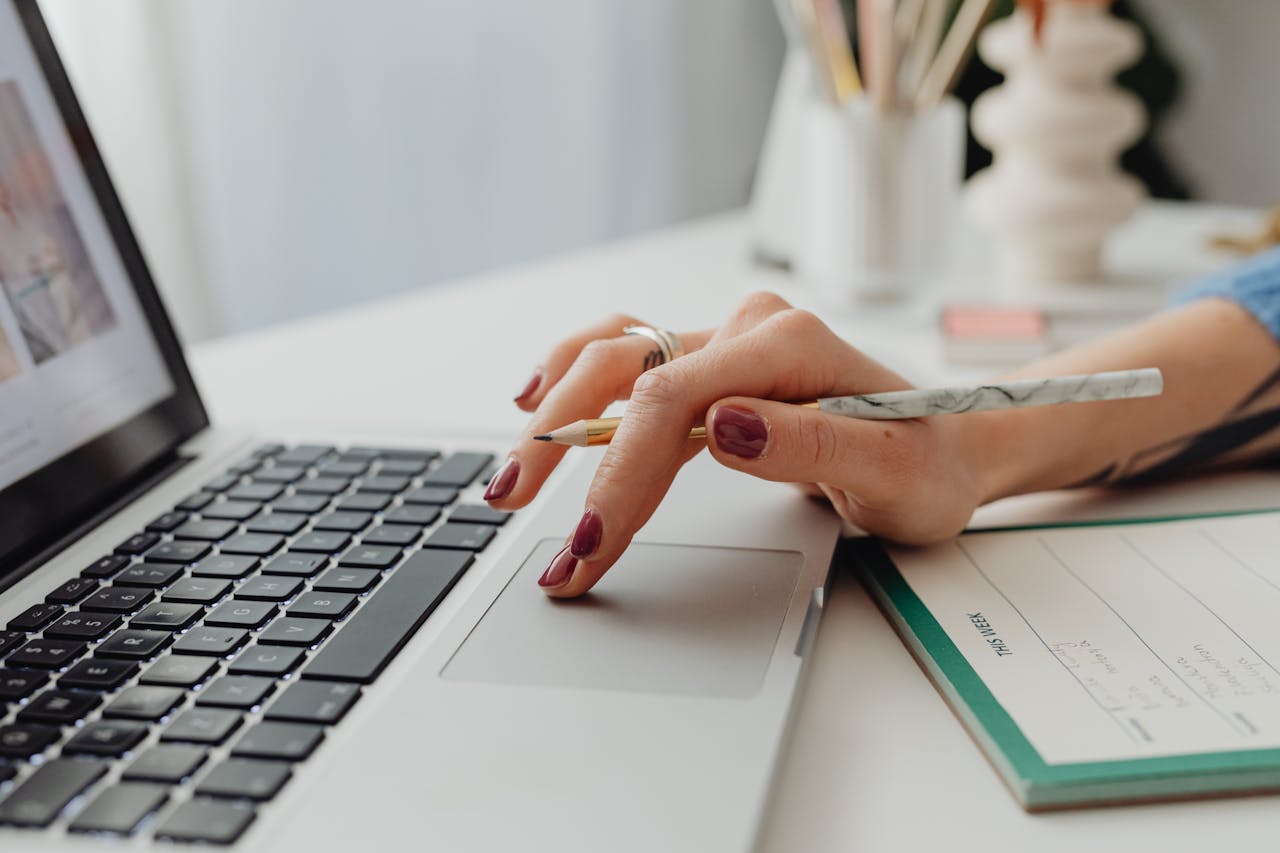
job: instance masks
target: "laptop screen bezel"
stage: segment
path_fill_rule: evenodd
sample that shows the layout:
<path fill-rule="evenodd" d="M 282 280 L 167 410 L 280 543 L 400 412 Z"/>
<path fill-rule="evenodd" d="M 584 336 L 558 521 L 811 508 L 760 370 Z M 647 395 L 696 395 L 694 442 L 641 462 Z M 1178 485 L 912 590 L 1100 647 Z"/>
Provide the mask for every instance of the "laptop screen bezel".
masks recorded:
<path fill-rule="evenodd" d="M 0 491 L 0 588 L 4 587 L 31 556 L 40 553 L 107 505 L 209 423 L 174 330 L 165 311 L 137 241 L 78 102 L 36 0 L 9 0 L 13 4 L 53 98 L 170 376 L 174 389 L 172 395 Z"/>

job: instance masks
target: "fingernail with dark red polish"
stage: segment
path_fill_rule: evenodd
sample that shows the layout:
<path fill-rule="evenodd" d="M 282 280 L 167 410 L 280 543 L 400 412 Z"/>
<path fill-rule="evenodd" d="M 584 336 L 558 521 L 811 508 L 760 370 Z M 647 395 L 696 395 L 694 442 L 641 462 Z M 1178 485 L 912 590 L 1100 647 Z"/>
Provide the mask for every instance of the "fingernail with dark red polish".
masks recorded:
<path fill-rule="evenodd" d="M 598 549 L 602 536 L 602 522 L 594 510 L 588 509 L 580 520 L 571 540 L 570 551 L 573 556 L 579 559 L 584 559 L 590 556 Z"/>
<path fill-rule="evenodd" d="M 518 478 L 520 469 L 518 460 L 514 457 L 509 457 L 507 461 L 492 477 L 483 497 L 486 501 L 498 500 L 506 497 L 512 490 Z"/>
<path fill-rule="evenodd" d="M 529 397 L 536 392 L 543 378 L 543 374 L 541 370 L 535 370 L 533 374 L 527 382 L 522 390 L 514 399 L 515 402 L 519 402 Z"/>
<path fill-rule="evenodd" d="M 565 585 L 572 577 L 578 561 L 570 551 L 570 547 L 566 546 L 557 554 L 539 580 L 539 585 L 545 589 L 554 589 Z"/>
<path fill-rule="evenodd" d="M 768 438 L 768 430 L 765 421 L 758 415 L 748 410 L 732 406 L 721 406 L 714 414 L 712 420 L 712 429 L 717 445 L 728 453 L 745 458 L 756 458 L 764 451 Z"/>

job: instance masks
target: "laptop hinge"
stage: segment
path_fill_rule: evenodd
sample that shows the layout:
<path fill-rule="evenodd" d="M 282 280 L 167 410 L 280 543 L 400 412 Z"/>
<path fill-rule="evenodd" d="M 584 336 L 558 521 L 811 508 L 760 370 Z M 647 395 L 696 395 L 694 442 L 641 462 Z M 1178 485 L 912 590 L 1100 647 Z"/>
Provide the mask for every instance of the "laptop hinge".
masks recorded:
<path fill-rule="evenodd" d="M 50 542 L 41 544 L 29 557 L 21 558 L 12 569 L 6 569 L 0 580 L 0 592 L 4 591 L 55 557 L 65 549 L 81 539 L 92 530 L 109 519 L 192 461 L 196 457 L 175 451 L 161 457 L 132 478 L 123 489 L 114 493 L 102 504 L 90 513 L 76 526 Z"/>

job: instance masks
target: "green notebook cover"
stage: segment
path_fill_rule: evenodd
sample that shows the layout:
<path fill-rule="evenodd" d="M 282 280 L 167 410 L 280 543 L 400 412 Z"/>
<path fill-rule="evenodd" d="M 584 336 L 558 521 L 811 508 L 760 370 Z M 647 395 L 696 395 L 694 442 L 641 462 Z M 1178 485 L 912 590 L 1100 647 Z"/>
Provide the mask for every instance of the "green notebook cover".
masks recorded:
<path fill-rule="evenodd" d="M 1157 800 L 1208 797 L 1280 791 L 1280 749 L 1251 749 L 1085 763 L 1047 764 L 894 565 L 886 551 L 873 539 L 861 539 L 842 542 L 845 560 L 856 568 L 864 585 L 1020 803 L 1029 810 L 1095 806 Z"/>

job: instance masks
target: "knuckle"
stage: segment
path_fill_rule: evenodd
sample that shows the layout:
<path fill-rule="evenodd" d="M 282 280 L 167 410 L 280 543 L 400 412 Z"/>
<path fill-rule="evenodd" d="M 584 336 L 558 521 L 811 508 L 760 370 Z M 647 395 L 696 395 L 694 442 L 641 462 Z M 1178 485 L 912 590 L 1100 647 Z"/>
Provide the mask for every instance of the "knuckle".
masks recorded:
<path fill-rule="evenodd" d="M 682 383 L 679 378 L 680 371 L 675 363 L 656 367 L 641 374 L 634 383 L 632 394 L 632 401 L 641 406 L 658 408 L 668 406 L 678 402 L 682 396 Z"/>
<path fill-rule="evenodd" d="M 779 331 L 789 336 L 806 337 L 825 332 L 827 328 L 824 322 L 809 310 L 789 308 L 773 316 L 773 321 Z"/>
<path fill-rule="evenodd" d="M 798 429 L 800 444 L 805 460 L 813 465 L 816 471 L 835 473 L 835 467 L 841 460 L 841 446 L 840 437 L 834 425 L 827 416 L 803 418 Z"/>
<path fill-rule="evenodd" d="M 585 364 L 595 366 L 606 364 L 616 355 L 618 348 L 616 340 L 610 339 L 597 339 L 588 342 L 582 349 L 578 360 Z"/>
<path fill-rule="evenodd" d="M 739 316 L 750 317 L 761 317 L 770 315 L 790 308 L 789 304 L 774 292 L 763 290 L 750 293 L 740 304 L 737 312 Z"/>

